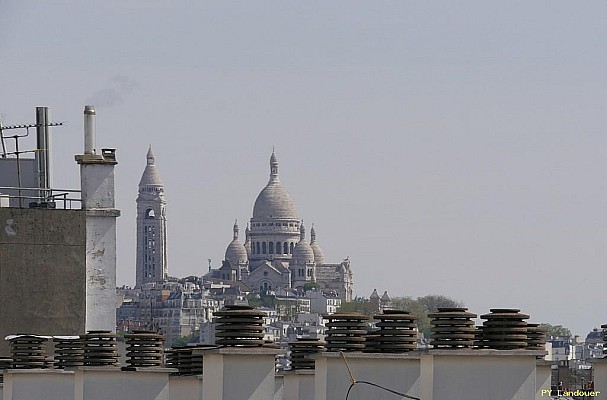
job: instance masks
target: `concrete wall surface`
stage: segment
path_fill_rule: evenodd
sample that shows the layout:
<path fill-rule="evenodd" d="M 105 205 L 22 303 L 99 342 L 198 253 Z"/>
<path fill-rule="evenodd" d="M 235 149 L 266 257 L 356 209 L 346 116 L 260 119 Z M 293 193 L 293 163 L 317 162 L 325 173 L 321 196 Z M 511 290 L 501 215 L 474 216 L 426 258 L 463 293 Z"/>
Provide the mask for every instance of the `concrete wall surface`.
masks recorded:
<path fill-rule="evenodd" d="M 169 376 L 169 396 L 170 400 L 202 400 L 202 393 L 203 379 L 202 375 L 198 375 L 194 376 Z"/>
<path fill-rule="evenodd" d="M 203 388 L 203 399 L 269 400 L 274 399 L 275 389 L 275 356 L 278 350 L 262 348 L 224 348 L 205 351 L 203 358 L 204 381 Z"/>
<path fill-rule="evenodd" d="M 595 391 L 600 392 L 597 396 L 593 398 L 596 400 L 607 400 L 607 359 L 599 359 L 594 361 L 592 365 L 594 369 L 594 379 Z"/>
<path fill-rule="evenodd" d="M 444 350 L 440 351 L 432 351 L 421 360 L 424 365 L 422 374 L 425 381 L 431 380 L 431 385 L 425 387 L 421 397 L 435 400 L 525 400 L 534 399 L 536 394 L 536 356 L 529 351 L 471 350 Z M 431 386 L 432 391 L 428 394 L 427 389 Z"/>
<path fill-rule="evenodd" d="M 4 387 L 2 400 L 29 400 L 34 399 L 57 400 L 75 400 L 75 373 L 58 370 L 41 370 L 17 370 L 5 371 L 4 376 Z"/>
<path fill-rule="evenodd" d="M 536 400 L 546 399 L 546 392 L 542 392 L 542 390 L 551 390 L 551 363 L 539 359 L 536 363 Z"/>
<path fill-rule="evenodd" d="M 315 388 L 314 384 L 315 380 L 315 370 L 296 370 L 294 371 L 287 371 L 284 375 L 284 394 L 282 398 L 284 400 L 315 400 Z"/>
<path fill-rule="evenodd" d="M 84 333 L 85 318 L 85 215 L 83 210 L 0 208 L 0 322 L 0 339 L 10 334 L 23 333 L 49 335 L 74 335 Z M 0 356 L 9 356 L 9 350 L 7 342 L 0 340 Z"/>
<path fill-rule="evenodd" d="M 273 400 L 283 400 L 284 396 L 284 375 L 280 374 L 276 374 L 275 377 L 275 387 L 274 396 Z"/>
<path fill-rule="evenodd" d="M 371 382 L 408 395 L 419 397 L 420 391 L 420 358 L 418 352 L 400 354 L 344 353 L 347 364 L 341 354 L 326 352 L 316 357 L 315 396 L 316 400 L 324 400 L 345 399 L 351 380 L 347 365 L 349 366 L 356 380 Z M 350 392 L 349 400 L 393 400 L 395 395 L 384 390 L 361 383 L 356 385 Z"/>
<path fill-rule="evenodd" d="M 128 400 L 343 400 L 351 383 L 349 369 L 358 383 L 350 393 L 350 400 L 392 400 L 400 396 L 360 382 L 366 381 L 425 400 L 537 400 L 549 397 L 539 392 L 549 384 L 550 364 L 537 361 L 533 351 L 497 351 L 471 350 L 415 352 L 400 355 L 388 354 L 345 353 L 346 362 L 339 352 L 316 355 L 316 370 L 288 371 L 277 376 L 274 371 L 275 349 L 255 348 L 224 349 L 205 350 L 203 357 L 205 376 L 169 376 L 173 369 L 153 368 L 134 371 L 122 371 L 118 368 L 81 367 L 69 369 L 8 370 L 4 372 L 4 385 L 0 387 L 0 400 L 103 400 L 107 399 Z M 594 363 L 595 373 L 595 390 L 600 393 L 592 399 L 607 400 L 607 360 L 598 360 Z"/>
<path fill-rule="evenodd" d="M 125 371 L 115 368 L 80 367 L 74 370 L 11 370 L 5 373 L 4 391 L 2 400 L 31 400 L 35 399 L 54 400 L 132 400 L 136 399 L 157 400 L 169 400 L 169 383 L 168 374 L 165 370 Z"/>

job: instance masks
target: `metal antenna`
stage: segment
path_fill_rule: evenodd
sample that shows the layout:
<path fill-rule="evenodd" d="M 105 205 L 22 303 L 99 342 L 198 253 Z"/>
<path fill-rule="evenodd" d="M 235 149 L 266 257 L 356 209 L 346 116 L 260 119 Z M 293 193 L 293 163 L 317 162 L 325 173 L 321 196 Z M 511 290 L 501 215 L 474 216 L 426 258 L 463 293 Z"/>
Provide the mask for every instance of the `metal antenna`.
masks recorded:
<path fill-rule="evenodd" d="M 24 124 L 4 126 L 0 123 L 0 141 L 2 145 L 2 158 L 6 158 L 10 155 L 14 155 L 16 159 L 16 167 L 17 171 L 19 206 L 23 207 L 21 191 L 22 184 L 20 162 L 20 154 L 27 153 L 33 153 L 38 154 L 42 152 L 48 152 L 49 148 L 45 145 L 43 149 L 38 148 L 31 150 L 21 151 L 19 148 L 19 139 L 29 136 L 29 129 L 33 127 L 37 129 L 64 125 L 64 122 L 49 122 L 45 120 L 43 123 L 29 124 Z M 4 130 L 23 130 L 24 129 L 26 134 L 16 134 L 5 137 Z M 7 149 L 5 139 L 11 139 L 15 140 L 14 151 L 10 152 Z M 47 184 L 40 184 L 40 189 L 44 189 L 44 197 L 48 196 L 47 192 L 50 188 Z M 46 179 L 46 183 L 50 180 L 45 175 L 49 173 L 47 169 L 44 173 Z M 44 157 L 47 158 L 48 154 L 44 154 Z M 40 106 L 37 111 L 42 108 Z"/>

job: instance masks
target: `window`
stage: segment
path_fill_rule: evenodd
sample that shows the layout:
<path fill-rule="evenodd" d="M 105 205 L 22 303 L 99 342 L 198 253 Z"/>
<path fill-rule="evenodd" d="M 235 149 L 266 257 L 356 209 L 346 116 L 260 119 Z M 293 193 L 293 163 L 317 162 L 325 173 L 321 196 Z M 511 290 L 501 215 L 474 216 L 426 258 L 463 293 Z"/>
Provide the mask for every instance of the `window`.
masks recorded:
<path fill-rule="evenodd" d="M 276 242 L 276 254 L 282 254 L 281 249 L 281 244 L 280 242 Z"/>
<path fill-rule="evenodd" d="M 266 242 L 262 242 L 262 254 L 266 254 Z"/>
<path fill-rule="evenodd" d="M 260 254 L 260 243 L 258 242 L 256 242 L 256 254 Z"/>
<path fill-rule="evenodd" d="M 292 241 L 290 244 L 290 250 L 289 254 L 292 254 L 293 252 L 294 247 L 294 243 Z"/>
<path fill-rule="evenodd" d="M 268 245 L 268 252 L 269 254 L 273 254 L 274 252 L 274 244 L 273 242 L 269 242 Z"/>
<path fill-rule="evenodd" d="M 283 247 L 283 254 L 288 254 L 288 243 L 286 242 L 284 242 Z"/>

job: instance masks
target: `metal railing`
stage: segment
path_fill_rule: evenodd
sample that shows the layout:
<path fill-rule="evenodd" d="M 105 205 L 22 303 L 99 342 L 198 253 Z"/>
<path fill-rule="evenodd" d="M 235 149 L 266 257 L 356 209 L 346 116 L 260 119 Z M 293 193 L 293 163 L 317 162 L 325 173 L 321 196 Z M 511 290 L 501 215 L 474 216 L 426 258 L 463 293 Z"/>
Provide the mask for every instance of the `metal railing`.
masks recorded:
<path fill-rule="evenodd" d="M 36 188 L 0 186 L 0 207 L 25 208 L 47 208 L 70 209 L 80 209 L 82 204 L 81 191 L 68 189 L 46 189 Z M 3 202 L 4 198 L 9 200 Z"/>

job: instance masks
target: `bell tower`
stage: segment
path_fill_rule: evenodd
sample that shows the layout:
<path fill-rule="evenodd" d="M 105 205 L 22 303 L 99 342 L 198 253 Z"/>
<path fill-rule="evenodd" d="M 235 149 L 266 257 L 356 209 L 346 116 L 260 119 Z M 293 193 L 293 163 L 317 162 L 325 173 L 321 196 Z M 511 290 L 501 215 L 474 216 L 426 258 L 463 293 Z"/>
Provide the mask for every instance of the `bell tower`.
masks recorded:
<path fill-rule="evenodd" d="M 166 201 L 164 195 L 164 188 L 155 164 L 155 157 L 150 145 L 147 155 L 147 164 L 139 184 L 139 194 L 136 201 L 137 205 L 137 244 L 136 267 L 136 286 L 151 282 L 160 282 L 166 280 L 168 275 L 167 255 L 166 208 Z"/>

